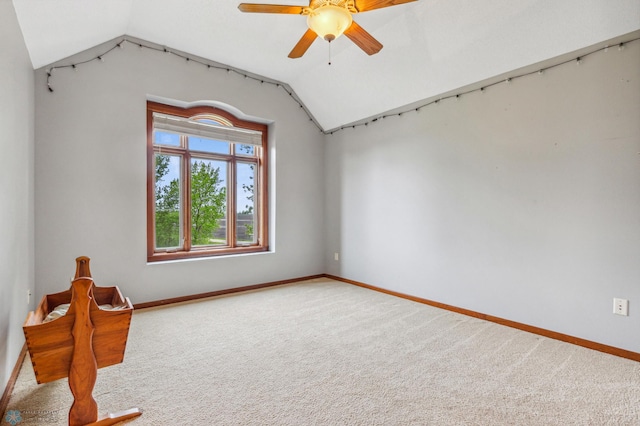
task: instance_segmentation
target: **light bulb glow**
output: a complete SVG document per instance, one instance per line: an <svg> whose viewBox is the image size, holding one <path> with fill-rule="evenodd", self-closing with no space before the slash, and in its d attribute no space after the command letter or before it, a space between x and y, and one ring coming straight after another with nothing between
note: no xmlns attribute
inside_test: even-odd
<svg viewBox="0 0 640 426"><path fill-rule="evenodd" d="M330 42L334 40L344 33L352 24L352 18L350 12L345 8L332 5L325 5L314 10L307 16L307 24L318 36Z"/></svg>

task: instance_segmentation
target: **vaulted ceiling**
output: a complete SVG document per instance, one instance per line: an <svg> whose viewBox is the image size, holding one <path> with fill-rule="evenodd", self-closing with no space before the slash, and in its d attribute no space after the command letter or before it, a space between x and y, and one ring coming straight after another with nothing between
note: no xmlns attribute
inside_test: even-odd
<svg viewBox="0 0 640 426"><path fill-rule="evenodd" d="M287 55L307 29L305 16L295 15L240 13L238 0L13 0L15 9L34 68L40 68L117 37L129 35L289 84L324 130L330 130L407 105L532 64L553 58L640 29L640 0L422 0L354 15L354 20L385 46L379 53L369 56L344 36L330 44L318 38L301 59L289 59ZM271 3L307 6L306 0L253 0L257 3Z"/></svg>

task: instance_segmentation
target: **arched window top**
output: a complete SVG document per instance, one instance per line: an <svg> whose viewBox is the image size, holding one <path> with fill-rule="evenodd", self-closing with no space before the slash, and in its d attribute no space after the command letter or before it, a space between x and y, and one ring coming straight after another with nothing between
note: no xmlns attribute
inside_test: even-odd
<svg viewBox="0 0 640 426"><path fill-rule="evenodd" d="M219 115L213 114L199 114L189 118L190 120L199 122L207 124L216 125L222 126L233 127L233 123L229 120Z"/></svg>

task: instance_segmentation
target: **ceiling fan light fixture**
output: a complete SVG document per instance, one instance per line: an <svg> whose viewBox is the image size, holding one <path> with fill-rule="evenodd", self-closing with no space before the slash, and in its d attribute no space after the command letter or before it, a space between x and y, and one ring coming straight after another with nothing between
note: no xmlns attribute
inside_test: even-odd
<svg viewBox="0 0 640 426"><path fill-rule="evenodd" d="M314 31L318 36L330 42L334 40L344 33L352 24L352 17L350 12L346 8L328 4L315 9L307 16L307 23L310 29Z"/></svg>

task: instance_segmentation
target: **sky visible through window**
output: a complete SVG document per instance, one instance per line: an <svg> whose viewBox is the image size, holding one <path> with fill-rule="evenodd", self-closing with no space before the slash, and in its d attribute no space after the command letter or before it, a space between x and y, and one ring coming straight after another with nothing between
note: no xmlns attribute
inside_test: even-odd
<svg viewBox="0 0 640 426"><path fill-rule="evenodd" d="M248 207L255 207L253 201L249 200L251 193L242 189L246 186L250 186L255 185L254 170L246 164L239 163L237 174L238 185L237 198L237 211L242 212L248 209ZM229 154L233 144L228 142L190 136L188 141L190 150L199 151L210 153ZM178 134L156 131L154 133L154 140L156 145L180 147L180 137ZM169 172L158 183L162 185L167 185L173 180L179 178L180 171L178 157L171 158ZM237 154L246 155L253 157L256 148L250 145L238 145L236 146ZM222 186L227 186L225 170L221 169Z"/></svg>

